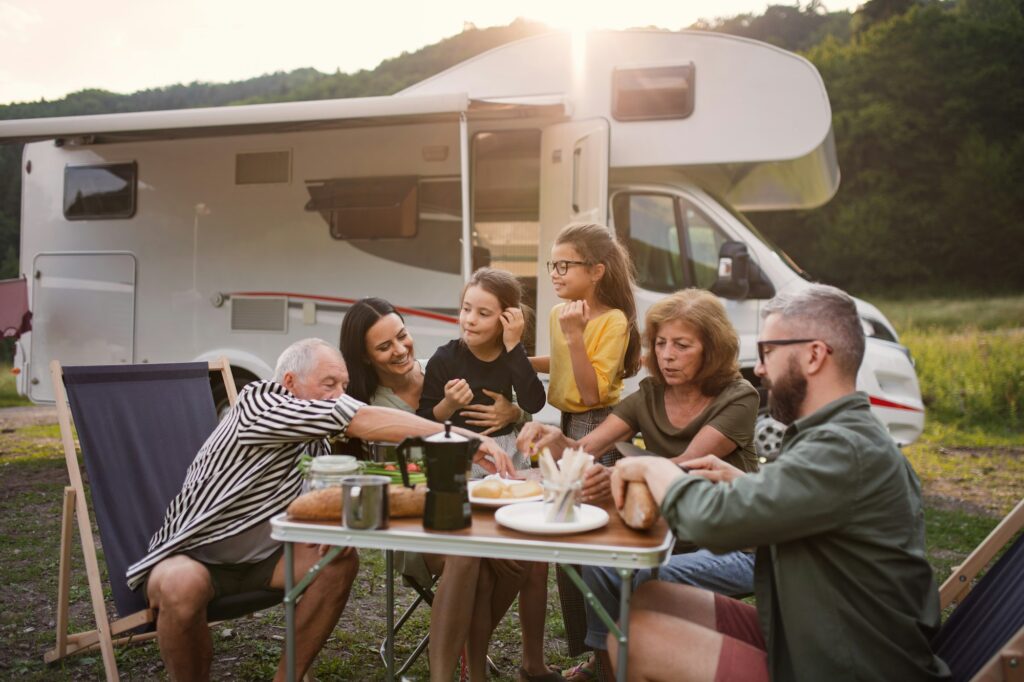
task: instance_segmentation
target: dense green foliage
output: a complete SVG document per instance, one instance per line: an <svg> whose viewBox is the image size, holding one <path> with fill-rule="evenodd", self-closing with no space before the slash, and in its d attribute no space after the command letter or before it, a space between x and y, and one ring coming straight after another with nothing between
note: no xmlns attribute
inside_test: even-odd
<svg viewBox="0 0 1024 682"><path fill-rule="evenodd" d="M804 54L819 68L831 97L842 182L837 196L824 207L808 211L755 214L751 218L816 277L861 293L1012 292L1024 289L1024 269L1016 263L1024 248L1024 116L1024 2L1020 0L868 0L857 12L827 12L819 0L804 6L771 5L760 15L747 14L697 24L694 28L725 32L766 41ZM61 100L0 106L0 119L390 94L494 46L547 30L539 24L518 21L504 28L468 29L456 36L353 74L323 74L308 68L225 84L192 83L122 95L96 90L81 91ZM17 238L20 192L19 147L0 147L0 277L17 273Z"/></svg>
<svg viewBox="0 0 1024 682"><path fill-rule="evenodd" d="M1020 291L1024 284L1024 270L1018 262L1024 247L1024 108L1024 21L1019 0L962 0L955 4L913 4L908 11L863 28L846 42L830 36L805 53L822 74L830 94L842 182L836 197L827 205L813 211L756 215L752 218L814 274L857 292L963 292Z"/></svg>

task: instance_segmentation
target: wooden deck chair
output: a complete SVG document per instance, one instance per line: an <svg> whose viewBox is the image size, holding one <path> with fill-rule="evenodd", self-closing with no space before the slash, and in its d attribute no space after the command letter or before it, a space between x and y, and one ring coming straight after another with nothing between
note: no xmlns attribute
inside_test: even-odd
<svg viewBox="0 0 1024 682"><path fill-rule="evenodd" d="M943 610L955 603L956 607L932 641L933 650L949 665L954 680L993 681L1024 681L1024 534L1019 533L1024 526L1024 498L1017 505L951 575L940 588L940 602ZM1011 540L1011 545L975 585L975 578Z"/></svg>
<svg viewBox="0 0 1024 682"><path fill-rule="evenodd" d="M161 526L168 503L180 490L187 468L217 423L209 372L220 372L232 405L237 397L228 362L224 359L209 363L61 367L57 360L50 364L62 441L71 485L64 490L55 647L43 656L47 663L98 645L108 681L118 680L113 645L154 638L155 611L147 607L144 594L130 591L124 579L127 567L145 555L150 537ZM73 520L77 518L96 630L71 634L67 633ZM211 623L266 608L282 601L281 590L262 590L212 601L206 614ZM118 619L108 617L84 487L72 433L72 419L78 434Z"/></svg>

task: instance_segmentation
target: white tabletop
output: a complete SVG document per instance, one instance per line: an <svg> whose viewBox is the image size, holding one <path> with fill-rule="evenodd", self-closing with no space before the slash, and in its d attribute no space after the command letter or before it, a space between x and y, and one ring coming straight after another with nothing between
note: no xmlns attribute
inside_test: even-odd
<svg viewBox="0 0 1024 682"><path fill-rule="evenodd" d="M387 530L353 530L344 528L338 523L292 521L283 513L272 519L272 537L279 541L351 546L359 548L412 551L430 553L626 568L649 568L661 565L668 557L675 538L662 519L649 531L634 531L625 527L612 509L609 524L603 528L588 532L570 535L533 535L507 529L495 523L493 511L474 509L472 527L457 531L430 531L423 528L421 519L392 519Z"/></svg>

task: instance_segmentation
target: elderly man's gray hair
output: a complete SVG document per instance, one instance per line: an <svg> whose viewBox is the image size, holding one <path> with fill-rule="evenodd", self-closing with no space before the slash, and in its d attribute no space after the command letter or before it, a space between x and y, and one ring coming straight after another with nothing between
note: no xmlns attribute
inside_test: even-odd
<svg viewBox="0 0 1024 682"><path fill-rule="evenodd" d="M800 335L822 340L833 349L833 355L838 367L851 377L855 377L862 362L865 350L865 335L854 299L837 287L821 284L813 284L796 291L779 294L762 306L761 315L764 319L773 314L792 322L800 329Z"/></svg>
<svg viewBox="0 0 1024 682"><path fill-rule="evenodd" d="M278 359L273 380L279 383L283 381L285 374L290 372L297 377L304 377L314 368L318 348L325 348L334 353L337 357L342 357L338 348L319 338L306 338L293 343L282 352Z"/></svg>

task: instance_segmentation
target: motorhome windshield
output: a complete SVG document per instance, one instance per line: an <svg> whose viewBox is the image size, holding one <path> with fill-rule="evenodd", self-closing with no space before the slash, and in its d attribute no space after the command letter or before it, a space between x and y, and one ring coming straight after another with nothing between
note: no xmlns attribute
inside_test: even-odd
<svg viewBox="0 0 1024 682"><path fill-rule="evenodd" d="M771 249L792 269L800 276L808 281L812 281L811 275L801 267L781 248L765 235L742 213L721 198L712 194L716 201L747 228L753 234Z"/></svg>

